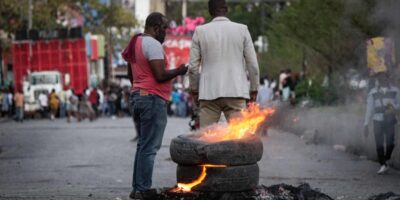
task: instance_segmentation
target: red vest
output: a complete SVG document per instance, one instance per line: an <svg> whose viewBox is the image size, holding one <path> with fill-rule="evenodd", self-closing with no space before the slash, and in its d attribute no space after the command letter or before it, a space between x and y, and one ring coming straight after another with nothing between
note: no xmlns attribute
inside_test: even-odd
<svg viewBox="0 0 400 200"><path fill-rule="evenodd" d="M153 73L151 69L150 64L146 57L144 56L142 46L142 41L143 37L139 36L137 39L135 46L135 56L136 62L131 64L131 68L133 79L132 87L132 91L144 90L151 94L154 94L159 96L165 100L169 101L172 88L172 84L170 80L162 83L157 82ZM166 56L164 55L165 67L168 71L168 64Z"/></svg>

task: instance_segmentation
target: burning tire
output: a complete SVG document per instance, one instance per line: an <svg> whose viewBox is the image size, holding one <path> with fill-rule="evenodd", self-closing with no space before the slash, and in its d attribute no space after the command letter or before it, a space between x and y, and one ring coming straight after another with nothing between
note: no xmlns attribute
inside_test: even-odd
<svg viewBox="0 0 400 200"><path fill-rule="evenodd" d="M170 150L171 159L176 163L183 165L219 164L233 166L254 164L262 158L263 150L263 145L261 139L257 136L253 136L243 139L237 140L233 140L211 143L206 142L192 138L186 135L181 135L171 141Z"/></svg>
<svg viewBox="0 0 400 200"><path fill-rule="evenodd" d="M233 192L238 191L244 191L254 189L258 185L259 175L259 169L258 164L254 164L250 165L235 166L219 167L206 167L206 174L205 178L201 181L202 182L191 189L195 191L212 192L224 192L229 191ZM177 170L177 183L189 183L199 179L202 173L202 166L188 166L178 165Z"/></svg>

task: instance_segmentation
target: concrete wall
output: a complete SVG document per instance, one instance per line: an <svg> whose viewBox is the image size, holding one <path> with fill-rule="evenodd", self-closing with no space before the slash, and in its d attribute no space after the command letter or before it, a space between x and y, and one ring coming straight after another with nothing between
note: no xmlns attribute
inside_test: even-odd
<svg viewBox="0 0 400 200"><path fill-rule="evenodd" d="M292 132L300 136L307 130L314 129L318 129L318 142L324 144L331 145L340 144L346 146L346 151L359 155L365 155L368 159L377 160L373 130L372 124L369 129L370 130L369 137L365 138L363 134L364 105L348 105L350 106L329 107L307 108L287 108L279 109L277 116L278 127L284 130ZM400 130L398 125L396 128L396 146L392 156L393 165L400 170Z"/></svg>

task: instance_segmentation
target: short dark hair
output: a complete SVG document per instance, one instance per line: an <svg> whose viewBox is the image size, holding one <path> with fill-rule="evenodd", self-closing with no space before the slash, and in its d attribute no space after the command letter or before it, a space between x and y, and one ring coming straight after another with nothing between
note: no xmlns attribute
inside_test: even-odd
<svg viewBox="0 0 400 200"><path fill-rule="evenodd" d="M263 77L260 77L259 81L260 85L264 85L265 83L265 81Z"/></svg>
<svg viewBox="0 0 400 200"><path fill-rule="evenodd" d="M209 0L208 5L209 11L211 15L212 13L212 15L218 12L222 11L227 12L227 5L225 0Z"/></svg>
<svg viewBox="0 0 400 200"><path fill-rule="evenodd" d="M157 26L159 26L163 25L166 20L167 20L165 16L162 14L158 12L152 12L146 19L145 24L145 28L149 28Z"/></svg>

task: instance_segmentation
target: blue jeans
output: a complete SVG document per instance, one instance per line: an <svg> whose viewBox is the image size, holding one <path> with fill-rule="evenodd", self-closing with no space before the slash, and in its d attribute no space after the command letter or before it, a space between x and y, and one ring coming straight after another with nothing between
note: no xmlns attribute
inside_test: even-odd
<svg viewBox="0 0 400 200"><path fill-rule="evenodd" d="M60 103L59 114L60 116L58 117L63 118L66 116L66 104L64 103Z"/></svg>
<svg viewBox="0 0 400 200"><path fill-rule="evenodd" d="M16 107L16 121L23 121L23 117L25 116L23 116L24 112L23 107Z"/></svg>
<svg viewBox="0 0 400 200"><path fill-rule="evenodd" d="M130 97L130 107L133 117L137 134L139 138L138 140L136 152L134 160L133 175L132 187L134 192L138 191L143 192L151 188L154 162L157 151L160 149L162 142L163 136L167 121L167 107L166 103L163 99L156 95L140 96L139 92L133 92Z"/></svg>

